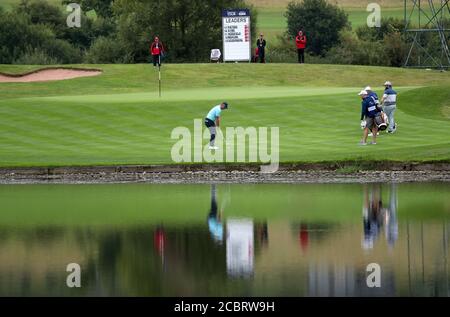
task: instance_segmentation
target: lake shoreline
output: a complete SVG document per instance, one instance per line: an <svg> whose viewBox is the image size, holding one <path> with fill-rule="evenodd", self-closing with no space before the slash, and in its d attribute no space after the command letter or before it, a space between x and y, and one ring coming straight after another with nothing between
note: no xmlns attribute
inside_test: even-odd
<svg viewBox="0 0 450 317"><path fill-rule="evenodd" d="M71 184L78 183L82 184L101 183L133 183L137 182L163 184L228 183L357 183L380 182L450 182L450 163L409 163L387 162L337 162L335 163L282 163L276 173L262 173L260 165L252 164L231 164L159 165L109 166L63 167L30 167L0 168L0 184L29 184L50 183Z"/></svg>

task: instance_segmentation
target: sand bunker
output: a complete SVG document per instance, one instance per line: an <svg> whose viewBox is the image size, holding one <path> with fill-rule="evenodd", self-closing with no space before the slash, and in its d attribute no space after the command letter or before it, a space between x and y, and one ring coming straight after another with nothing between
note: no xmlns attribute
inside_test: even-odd
<svg viewBox="0 0 450 317"><path fill-rule="evenodd" d="M51 69L43 69L35 71L30 73L17 75L12 75L0 73L0 83L18 83L37 82L54 81L71 79L83 77L90 77L99 75L102 73L100 70L92 69L80 69L58 68Z"/></svg>

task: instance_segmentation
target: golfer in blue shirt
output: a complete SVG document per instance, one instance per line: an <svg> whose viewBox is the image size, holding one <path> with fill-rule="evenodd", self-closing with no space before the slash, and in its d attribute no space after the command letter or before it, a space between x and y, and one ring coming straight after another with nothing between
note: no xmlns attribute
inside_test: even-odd
<svg viewBox="0 0 450 317"><path fill-rule="evenodd" d="M227 109L228 109L228 102L224 102L212 108L208 113L205 119L205 124L206 126L209 130L211 135L209 149L212 150L217 150L218 148L215 144L216 131L216 127L220 127L220 118L222 110Z"/></svg>

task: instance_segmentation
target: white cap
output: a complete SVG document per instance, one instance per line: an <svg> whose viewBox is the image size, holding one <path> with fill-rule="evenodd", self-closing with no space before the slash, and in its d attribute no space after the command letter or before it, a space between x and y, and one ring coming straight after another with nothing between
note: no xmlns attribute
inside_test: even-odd
<svg viewBox="0 0 450 317"><path fill-rule="evenodd" d="M368 91L372 91L371 87L369 86L367 86L364 90Z"/></svg>
<svg viewBox="0 0 450 317"><path fill-rule="evenodd" d="M386 81L384 85L385 86L392 86L392 83L390 81Z"/></svg>
<svg viewBox="0 0 450 317"><path fill-rule="evenodd" d="M363 90L357 95L362 96L368 95L368 92L365 90Z"/></svg>

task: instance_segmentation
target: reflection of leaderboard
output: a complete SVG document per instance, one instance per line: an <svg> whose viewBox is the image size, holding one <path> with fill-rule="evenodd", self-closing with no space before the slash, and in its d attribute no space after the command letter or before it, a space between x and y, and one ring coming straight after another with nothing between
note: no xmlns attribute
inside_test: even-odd
<svg viewBox="0 0 450 317"><path fill-rule="evenodd" d="M226 259L227 265L227 269L229 276L236 277L247 277L253 275L254 245L254 228L252 220L238 220L231 219L227 221Z"/></svg>
<svg viewBox="0 0 450 317"><path fill-rule="evenodd" d="M250 13L248 9L237 9L235 10L223 10L222 14L223 44L223 61L251 61L251 40L250 17Z"/></svg>

